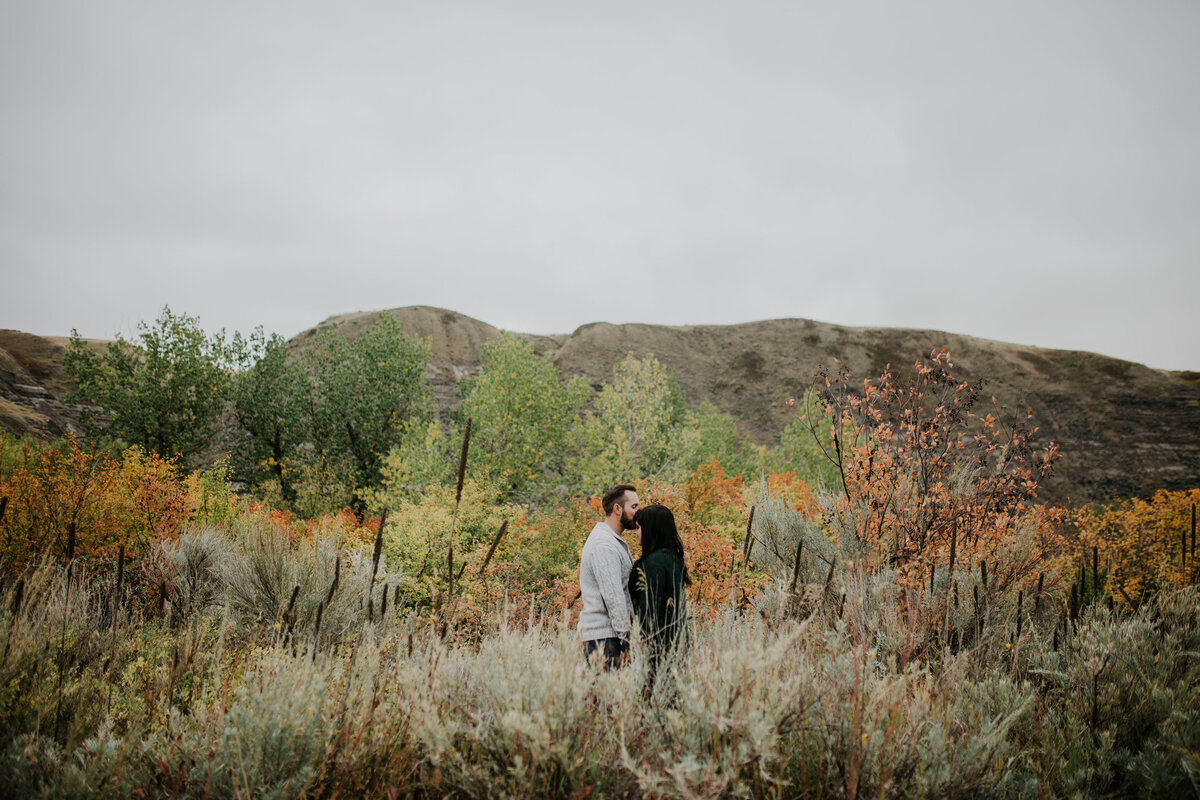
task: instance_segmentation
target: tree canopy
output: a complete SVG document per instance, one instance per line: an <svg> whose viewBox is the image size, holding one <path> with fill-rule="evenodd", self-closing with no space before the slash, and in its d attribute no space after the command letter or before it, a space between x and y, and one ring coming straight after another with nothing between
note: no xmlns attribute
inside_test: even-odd
<svg viewBox="0 0 1200 800"><path fill-rule="evenodd" d="M502 333L499 337L484 344L482 350L482 373L473 381L460 409L460 418L473 418L472 475L497 488L504 496L523 499L543 488L565 464L570 431L589 392L586 382L579 377L564 383L550 357L537 357L530 342Z"/></svg>
<svg viewBox="0 0 1200 800"><path fill-rule="evenodd" d="M77 382L76 400L100 408L110 417L106 431L124 443L136 444L163 457L178 456L192 462L210 442L214 425L230 382L226 368L229 353L222 330L210 337L202 330L197 317L174 313L166 306L153 324L139 322L137 339L130 341L118 334L102 354L91 350L74 329L64 357L64 371ZM95 427L99 415L91 413L86 421Z"/></svg>

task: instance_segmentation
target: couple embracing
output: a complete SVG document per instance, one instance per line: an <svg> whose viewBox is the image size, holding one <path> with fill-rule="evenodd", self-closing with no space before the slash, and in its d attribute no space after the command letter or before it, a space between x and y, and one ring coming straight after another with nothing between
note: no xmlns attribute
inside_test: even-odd
<svg viewBox="0 0 1200 800"><path fill-rule="evenodd" d="M641 506L635 487L629 484L621 484L607 491L601 500L605 518L593 528L583 548L580 567L580 589L583 605L578 627L587 659L611 667L620 666L626 658L632 624L638 624L648 647L651 676L660 660L677 646L686 642L686 604L684 588L690 581L684 561L684 550L672 512L663 505ZM621 534L625 530L636 531L641 545L640 557L635 562Z"/></svg>

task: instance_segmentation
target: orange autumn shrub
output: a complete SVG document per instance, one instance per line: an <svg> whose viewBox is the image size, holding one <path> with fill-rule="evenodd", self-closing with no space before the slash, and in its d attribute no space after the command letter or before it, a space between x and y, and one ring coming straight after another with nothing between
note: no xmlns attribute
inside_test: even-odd
<svg viewBox="0 0 1200 800"><path fill-rule="evenodd" d="M798 477L795 472L770 472L765 477L766 487L770 496L784 502L806 517L812 519L819 515L820 509L815 490L812 484Z"/></svg>
<svg viewBox="0 0 1200 800"><path fill-rule="evenodd" d="M1148 500L1133 498L1082 508L1072 518L1079 532L1079 542L1088 561L1092 546L1096 548L1100 568L1107 574L1106 591L1119 602L1136 606L1168 583L1176 586L1196 582L1200 577L1200 569L1196 568L1195 509L1200 503L1200 488L1187 491L1159 491Z"/></svg>
<svg viewBox="0 0 1200 800"><path fill-rule="evenodd" d="M0 476L0 497L6 500L4 517L0 521L0 564L6 573L17 574L47 554L60 561L114 543L119 537L121 528L117 518L118 504L113 502L119 465L107 455L84 452L72 435L58 443L46 445L26 441L21 444L17 463Z"/></svg>
<svg viewBox="0 0 1200 800"><path fill-rule="evenodd" d="M325 513L315 519L301 520L301 537L307 540L333 534L347 546L357 546L369 544L373 541L381 521L378 517L361 520L348 508L343 508L336 512Z"/></svg>
<svg viewBox="0 0 1200 800"><path fill-rule="evenodd" d="M889 367L878 381L864 380L860 388L850 386L850 374L843 370L836 379L825 375L822 398L833 420L833 453L841 483L836 515L853 538L874 551L876 560L896 565L906 586L919 588L937 564L947 565L952 552L959 564L994 555L1006 546L1036 504L1037 490L1058 456L1058 446L1038 444L1029 408L1024 414L1003 422L994 397L991 408L981 415L975 408L983 384L956 380L948 351L935 350L928 361L915 363L911 375L900 376Z"/></svg>
<svg viewBox="0 0 1200 800"><path fill-rule="evenodd" d="M676 514L684 512L691 518L710 525L722 525L741 517L743 513L743 484L741 475L728 476L720 462L714 459L703 464L683 479L682 486L682 508L671 508Z"/></svg>
<svg viewBox="0 0 1200 800"><path fill-rule="evenodd" d="M176 461L135 447L124 450L116 476L116 496L113 500L121 531L122 543L136 551L140 551L152 543L177 537L185 523L191 519L195 507L186 482L180 478Z"/></svg>
<svg viewBox="0 0 1200 800"><path fill-rule="evenodd" d="M249 501L247 505L247 514L259 517L260 524L267 525L275 534L295 540L299 539L299 532L293 530L293 517L290 511L274 507L265 502Z"/></svg>
<svg viewBox="0 0 1200 800"><path fill-rule="evenodd" d="M335 512L326 512L314 518L298 517L288 510L275 507L266 502L250 501L245 504L245 514L257 517L258 524L266 526L278 536L286 538L294 544L330 536L335 537L346 546L352 547L371 544L374 540L380 521L378 517L361 520L347 507Z"/></svg>
<svg viewBox="0 0 1200 800"><path fill-rule="evenodd" d="M761 583L747 579L740 567L740 547L738 540L744 532L745 510L740 479L735 482L725 478L718 464L716 470L703 467L690 480L680 485L653 483L646 487L642 497L643 505L663 504L672 510L684 546L687 566L692 583L688 590L688 599L695 611L710 612L720 605L731 601L744 602L761 590ZM713 505L689 502L689 490L692 498L707 498ZM630 546L636 560L641 549L635 540ZM707 485L702 491L696 492L696 481Z"/></svg>
<svg viewBox="0 0 1200 800"><path fill-rule="evenodd" d="M46 555L61 560L78 557L98 557L123 544L131 556L145 551L155 542L177 536L194 511L188 484L180 479L175 462L137 448L128 449L119 458L83 450L72 436L55 443L22 442L19 459L0 478L0 496L8 499L0 527L0 570L17 574Z"/></svg>

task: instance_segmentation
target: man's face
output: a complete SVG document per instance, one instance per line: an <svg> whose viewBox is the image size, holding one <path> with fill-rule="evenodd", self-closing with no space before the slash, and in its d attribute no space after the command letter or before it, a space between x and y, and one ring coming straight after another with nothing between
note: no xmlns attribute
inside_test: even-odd
<svg viewBox="0 0 1200 800"><path fill-rule="evenodd" d="M627 491L624 500L619 505L622 511L621 516L621 525L623 530L634 530L636 526L633 518L640 506L640 502L637 493L632 491Z"/></svg>

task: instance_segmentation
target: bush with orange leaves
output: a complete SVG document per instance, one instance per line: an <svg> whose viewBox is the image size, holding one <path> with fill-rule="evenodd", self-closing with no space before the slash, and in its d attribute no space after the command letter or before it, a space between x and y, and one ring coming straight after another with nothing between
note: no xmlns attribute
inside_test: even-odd
<svg viewBox="0 0 1200 800"><path fill-rule="evenodd" d="M814 518L820 515L820 506L816 490L811 483L798 477L795 472L773 472L764 476L764 487L767 494L777 499L807 518Z"/></svg>
<svg viewBox="0 0 1200 800"><path fill-rule="evenodd" d="M1200 570L1196 565L1196 509L1200 502L1200 488L1187 491L1157 491L1149 501L1134 497L1079 509L1073 517L1089 565L1091 548L1096 547L1098 565L1107 574L1106 590L1116 601L1132 606L1138 606L1167 583L1177 587L1200 581Z"/></svg>
<svg viewBox="0 0 1200 800"><path fill-rule="evenodd" d="M1058 454L1057 445L1037 443L1037 428L1030 424L1031 411L1003 422L993 396L993 408L981 415L974 410L983 384L955 379L950 354L941 348L903 377L889 367L877 381L868 380L852 389L849 373L842 369L837 377L825 375L821 395L833 422L833 445L827 453L841 478L840 495L832 510L853 540L879 562L897 566L901 581L911 587L927 582L932 569L994 556L1011 539L1020 520L1034 507L1039 483L1047 476Z"/></svg>
<svg viewBox="0 0 1200 800"><path fill-rule="evenodd" d="M286 539L293 545L318 539L334 537L341 542L354 546L371 544L380 523L380 518L370 518L360 521L348 507L335 512L326 512L315 518L304 518L293 515L291 511L274 507L267 503L250 501L245 503L243 516L256 518L276 535Z"/></svg>
<svg viewBox="0 0 1200 800"><path fill-rule="evenodd" d="M720 462L714 459L699 466L683 479L681 486L682 497L677 500L678 507L671 507L675 514L684 513L690 518L704 524L725 528L732 523L735 527L743 515L743 483L741 475L729 476ZM658 490L657 484L651 489Z"/></svg>
<svg viewBox="0 0 1200 800"><path fill-rule="evenodd" d="M51 444L27 440L9 444L5 470L0 476L0 498L6 498L4 514L0 521L0 572L17 574L47 555L60 561L77 557L98 556L123 543L131 554L144 551L154 542L175 537L195 510L188 483L180 479L176 462L132 447L119 457L85 451L72 436Z"/></svg>
<svg viewBox="0 0 1200 800"><path fill-rule="evenodd" d="M740 567L739 542L744 535L747 510L740 476L728 477L719 463L711 462L699 467L679 485L657 482L646 486L642 498L643 505L663 504L672 510L685 550L686 561L692 584L688 591L689 602L697 612L708 612L732 600L743 604L760 591L761 583L753 579L747 580Z"/></svg>

